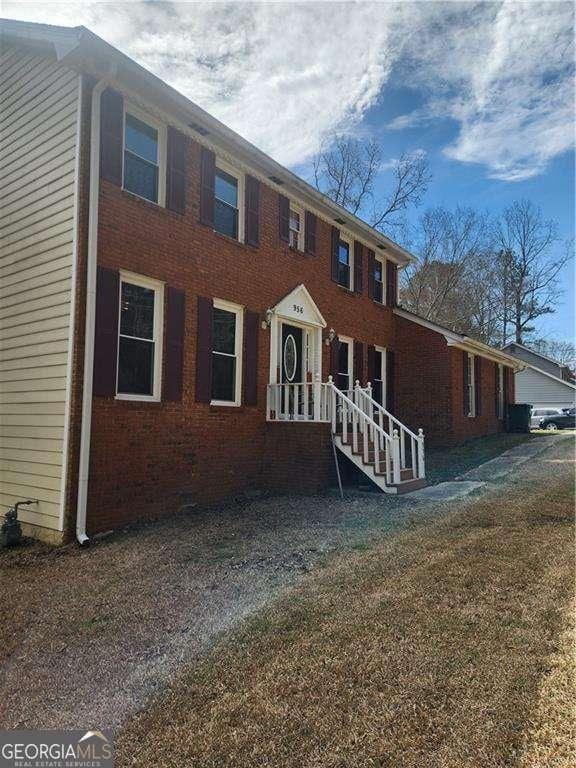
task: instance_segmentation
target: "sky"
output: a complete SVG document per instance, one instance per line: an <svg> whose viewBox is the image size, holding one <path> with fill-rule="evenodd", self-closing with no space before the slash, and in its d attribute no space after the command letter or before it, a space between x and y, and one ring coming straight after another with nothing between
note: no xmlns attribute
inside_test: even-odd
<svg viewBox="0 0 576 768"><path fill-rule="evenodd" d="M282 163L306 177L310 172L310 161L323 142L336 133L373 138L381 145L384 161L379 183L386 189L386 168L404 152L426 154L433 178L420 207L465 205L496 215L514 200L529 198L558 223L562 240L574 238L574 10L572 2L361 2L246 3L164 2L16 2L1 0L2 17L70 26L83 24L139 62ZM540 321L537 335L557 340L574 338L574 262L562 271L563 294L556 312Z"/></svg>

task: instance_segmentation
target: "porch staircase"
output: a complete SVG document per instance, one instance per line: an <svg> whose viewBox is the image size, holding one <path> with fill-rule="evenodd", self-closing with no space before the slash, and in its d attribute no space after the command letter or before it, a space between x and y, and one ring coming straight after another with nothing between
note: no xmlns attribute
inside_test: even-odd
<svg viewBox="0 0 576 768"><path fill-rule="evenodd" d="M424 456L424 436L421 428L416 435L372 398L371 386L362 389L357 381L354 390L345 393L335 387L329 376L328 385L332 398L331 410L333 438L336 448L351 461L377 486L387 494L403 494L426 486Z"/></svg>
<svg viewBox="0 0 576 768"><path fill-rule="evenodd" d="M336 387L330 375L327 382L272 383L267 386L267 417L268 421L297 422L330 422L335 447L348 458L383 492L391 494L405 493L426 486L423 430L419 429L417 433L410 430L373 398L370 382L363 388L357 380L352 390L342 391Z"/></svg>

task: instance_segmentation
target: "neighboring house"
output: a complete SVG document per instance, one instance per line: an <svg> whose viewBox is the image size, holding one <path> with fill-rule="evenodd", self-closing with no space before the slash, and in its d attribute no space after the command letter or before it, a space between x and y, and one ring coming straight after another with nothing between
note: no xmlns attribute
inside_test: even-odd
<svg viewBox="0 0 576 768"><path fill-rule="evenodd" d="M520 403L528 403L538 409L550 407L571 408L575 406L576 387L573 383L567 380L567 367L547 357L516 342L511 342L503 348L506 353L517 358L525 363L525 367L515 372L515 402Z"/></svg>
<svg viewBox="0 0 576 768"><path fill-rule="evenodd" d="M332 443L384 491L394 494L423 484L425 475L424 441L445 445L502 430L506 404L514 399L515 358L408 313L397 306L397 272L414 259L407 251L335 204L87 29L1 22L0 95L1 113L0 260L0 503L4 511L19 499L37 500L19 513L28 533L59 542L74 532L82 544L90 534L201 503L210 503L250 488L315 491L333 480Z"/></svg>

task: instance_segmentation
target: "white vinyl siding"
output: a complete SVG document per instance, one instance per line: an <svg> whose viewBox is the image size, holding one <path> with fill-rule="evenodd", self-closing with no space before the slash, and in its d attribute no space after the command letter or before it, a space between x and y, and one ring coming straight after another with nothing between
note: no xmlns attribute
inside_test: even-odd
<svg viewBox="0 0 576 768"><path fill-rule="evenodd" d="M515 374L515 399L517 403L527 403L535 407L574 407L576 391L570 384L552 378L531 368L527 368Z"/></svg>
<svg viewBox="0 0 576 768"><path fill-rule="evenodd" d="M38 498L38 506L20 509L19 518L24 522L56 530L62 530L68 383L70 374L71 312L75 225L75 176L77 156L79 76L48 59L6 47L0 59L0 516L18 499Z"/></svg>

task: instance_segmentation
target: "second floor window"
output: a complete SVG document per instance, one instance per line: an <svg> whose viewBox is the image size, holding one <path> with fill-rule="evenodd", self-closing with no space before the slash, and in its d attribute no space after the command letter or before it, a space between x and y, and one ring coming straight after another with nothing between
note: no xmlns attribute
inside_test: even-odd
<svg viewBox="0 0 576 768"><path fill-rule="evenodd" d="M214 220L214 229L219 232L238 240L238 222L239 218L238 203L238 179L222 170L217 167L215 178L215 197Z"/></svg>
<svg viewBox="0 0 576 768"><path fill-rule="evenodd" d="M301 224L302 220L299 212L291 209L289 219L289 244L291 248L298 250L302 250L301 235Z"/></svg>
<svg viewBox="0 0 576 768"><path fill-rule="evenodd" d="M338 256L338 283L347 288L351 288L350 250L350 245L346 242L341 240L339 243Z"/></svg>
<svg viewBox="0 0 576 768"><path fill-rule="evenodd" d="M123 185L125 189L141 197L156 203L158 202L159 152L159 143L158 130L127 111L125 121L124 146L124 181Z"/></svg>
<svg viewBox="0 0 576 768"><path fill-rule="evenodd" d="M383 303L384 297L384 270L382 261L378 259L374 259L374 297L373 295L374 300L380 303Z"/></svg>

